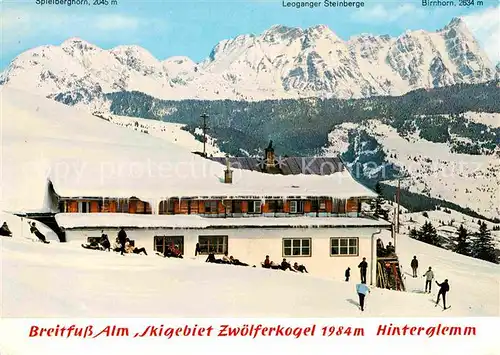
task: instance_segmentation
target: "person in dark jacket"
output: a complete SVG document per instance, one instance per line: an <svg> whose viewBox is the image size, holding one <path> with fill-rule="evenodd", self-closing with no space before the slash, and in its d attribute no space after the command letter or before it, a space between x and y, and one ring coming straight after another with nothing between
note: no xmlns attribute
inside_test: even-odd
<svg viewBox="0 0 500 355"><path fill-rule="evenodd" d="M436 284L440 287L437 298L436 305L437 306L439 302L441 294L443 298L443 308L446 309L446 294L450 289L448 282L448 279L445 279L443 283L439 284L436 280Z"/></svg>
<svg viewBox="0 0 500 355"><path fill-rule="evenodd" d="M105 234L102 230L101 232L102 234L99 242L105 251L110 251L111 245L109 240L107 234Z"/></svg>
<svg viewBox="0 0 500 355"><path fill-rule="evenodd" d="M0 228L0 235L3 236L12 237L12 233L9 228L7 224L7 222L3 222L2 226Z"/></svg>
<svg viewBox="0 0 500 355"><path fill-rule="evenodd" d="M40 241L41 240L44 243L49 243L46 239L44 235L37 229L35 222L32 222L30 226L30 231L31 233L36 235ZM28 223L29 225L29 222Z"/></svg>
<svg viewBox="0 0 500 355"><path fill-rule="evenodd" d="M213 253L209 253L207 258L206 261L207 262L221 264L219 263L223 263L223 261L224 260L215 258L215 254Z"/></svg>
<svg viewBox="0 0 500 355"><path fill-rule="evenodd" d="M297 271L293 269L292 270L291 264L287 262L285 258L284 258L280 266L281 270L285 271L288 270L295 272Z"/></svg>
<svg viewBox="0 0 500 355"><path fill-rule="evenodd" d="M415 278L417 277L418 261L416 257L417 256L414 256L411 262L411 266L413 273L413 278Z"/></svg>
<svg viewBox="0 0 500 355"><path fill-rule="evenodd" d="M196 243L195 251L195 255L196 257L199 253L200 255L200 244L198 243Z"/></svg>
<svg viewBox="0 0 500 355"><path fill-rule="evenodd" d="M239 259L236 259L232 256L230 256L230 262L232 265L241 266L248 266L250 265L246 263L242 263Z"/></svg>
<svg viewBox="0 0 500 355"><path fill-rule="evenodd" d="M300 266L296 261L293 266L294 269L299 272L303 273L305 273L303 272L308 273L308 272L305 266L301 264Z"/></svg>
<svg viewBox="0 0 500 355"><path fill-rule="evenodd" d="M350 277L350 267L348 267L345 271L345 281L348 282Z"/></svg>
<svg viewBox="0 0 500 355"><path fill-rule="evenodd" d="M127 252L125 250L125 246L127 239L127 235L123 227L121 227L119 232L118 235L118 240L121 246L120 247L120 251L121 255L125 255L123 254Z"/></svg>
<svg viewBox="0 0 500 355"><path fill-rule="evenodd" d="M364 256L362 260L362 261L358 266L359 270L360 268L361 279L361 283L366 283L366 276L368 265Z"/></svg>

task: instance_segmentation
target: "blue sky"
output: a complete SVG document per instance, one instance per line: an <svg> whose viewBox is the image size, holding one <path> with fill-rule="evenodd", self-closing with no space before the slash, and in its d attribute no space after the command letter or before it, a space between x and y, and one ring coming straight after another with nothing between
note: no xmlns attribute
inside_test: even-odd
<svg viewBox="0 0 500 355"><path fill-rule="evenodd" d="M2 21L0 70L5 68L15 56L28 49L44 44L59 44L69 37L79 37L104 48L109 48L122 44L137 44L149 50L156 58L163 59L176 55L188 56L197 62L204 59L219 41L241 34L250 33L259 34L274 24L302 27L325 24L343 39L361 33L399 35L408 29L436 30L445 26L454 16L465 16L466 22L494 61L500 60L499 47L500 38L499 31L500 26L498 0L484 0L484 6L467 7L423 8L420 1L375 1L365 0L365 8L357 9L352 8L334 9L324 8L308 9L283 8L281 0L250 1L179 0L175 1L147 0L143 1L117 0L119 5L97 6L76 6L36 5L35 0L0 0L0 14Z"/></svg>

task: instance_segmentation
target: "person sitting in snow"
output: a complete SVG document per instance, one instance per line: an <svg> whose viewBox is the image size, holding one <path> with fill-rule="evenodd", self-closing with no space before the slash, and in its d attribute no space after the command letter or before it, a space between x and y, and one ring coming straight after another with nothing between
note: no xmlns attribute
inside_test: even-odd
<svg viewBox="0 0 500 355"><path fill-rule="evenodd" d="M101 232L102 234L99 243L105 251L110 251L111 245L107 235L102 231Z"/></svg>
<svg viewBox="0 0 500 355"><path fill-rule="evenodd" d="M293 266L293 269L299 272L303 273L305 273L303 272L308 273L308 272L305 266L301 264L300 266L296 261Z"/></svg>
<svg viewBox="0 0 500 355"><path fill-rule="evenodd" d="M164 252L163 257L168 257L168 258L172 257L179 258L183 258L182 256L182 252L175 246L173 242L169 242L171 243L165 248Z"/></svg>
<svg viewBox="0 0 500 355"><path fill-rule="evenodd" d="M46 239L44 235L37 229L35 222L32 222L30 226L30 232L38 237L38 239L44 243L49 243ZM29 222L28 223L29 225Z"/></svg>
<svg viewBox="0 0 500 355"><path fill-rule="evenodd" d="M83 247L83 248L93 250L102 250L102 246L94 239L92 239L90 243L80 245Z"/></svg>
<svg viewBox="0 0 500 355"><path fill-rule="evenodd" d="M225 263L230 264L231 262L230 258L228 256L228 252L226 251L223 256L222 259L222 263Z"/></svg>
<svg viewBox="0 0 500 355"><path fill-rule="evenodd" d="M121 250L121 246L118 236L115 240L115 243L113 245L113 251L116 252L120 252Z"/></svg>
<svg viewBox="0 0 500 355"><path fill-rule="evenodd" d="M0 235L3 236L12 237L12 233L9 228L7 224L7 222L3 222L2 226L0 228Z"/></svg>
<svg viewBox="0 0 500 355"><path fill-rule="evenodd" d="M233 256L230 256L229 261L230 259L231 264L239 266L249 266L248 264L240 262L238 259L234 259Z"/></svg>
<svg viewBox="0 0 500 355"><path fill-rule="evenodd" d="M207 258L206 261L206 262L213 263L219 263L217 264L223 263L222 259L219 259L215 258L215 254L213 253L209 253Z"/></svg>
<svg viewBox="0 0 500 355"><path fill-rule="evenodd" d="M139 254L143 252L144 252L145 255L147 255L147 253L144 247L140 248L138 248L133 245L132 244L128 238L127 237L125 244L125 249L126 253L130 253Z"/></svg>
<svg viewBox="0 0 500 355"><path fill-rule="evenodd" d="M274 269L280 269L280 265L276 265L272 260L271 262L269 255L266 255L264 262L262 263L261 264L263 268Z"/></svg>
<svg viewBox="0 0 500 355"><path fill-rule="evenodd" d="M287 262L285 258L283 258L283 260L280 266L281 270L285 271L288 270L295 272L297 271L293 269L292 270L291 264Z"/></svg>

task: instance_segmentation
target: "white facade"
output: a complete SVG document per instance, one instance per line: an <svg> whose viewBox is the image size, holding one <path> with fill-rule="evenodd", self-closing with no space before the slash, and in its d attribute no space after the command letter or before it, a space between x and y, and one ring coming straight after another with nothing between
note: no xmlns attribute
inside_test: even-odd
<svg viewBox="0 0 500 355"><path fill-rule="evenodd" d="M364 256L369 266L367 274L367 284L372 280L375 285L376 262L372 255L375 251L375 241L378 236L371 236L381 228L375 227L320 228L247 228L194 229L140 228L126 229L127 235L130 239L135 241L135 247L145 247L149 255L154 253L154 236L183 236L184 258L194 258L196 244L201 236L227 236L227 246L228 254L241 261L259 267L268 254L273 262L280 263L284 257L292 264L296 262L305 265L310 274L331 279L343 280L346 267L351 267L351 282L359 282L360 276L358 265ZM85 243L88 237L100 237L102 229L109 236L110 242L114 242L118 232L118 228L73 228L66 230L66 238L68 242L76 242ZM284 249L284 242L286 238L310 239L310 256L286 256ZM332 238L357 238L357 252L353 255L331 255L331 248ZM197 258L205 259L207 255L202 255ZM374 263L372 268L371 262L373 258ZM370 271L373 278L370 280Z"/></svg>

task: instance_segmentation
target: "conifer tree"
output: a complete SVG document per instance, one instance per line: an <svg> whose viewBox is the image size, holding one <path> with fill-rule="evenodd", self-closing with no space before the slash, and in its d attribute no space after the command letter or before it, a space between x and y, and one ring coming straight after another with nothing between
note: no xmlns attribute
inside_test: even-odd
<svg viewBox="0 0 500 355"><path fill-rule="evenodd" d="M483 222L480 227L478 232L476 233L474 242L472 245L472 256L479 259L492 262L494 263L498 263L498 258L496 254L493 241L490 230L488 230L486 224Z"/></svg>
<svg viewBox="0 0 500 355"><path fill-rule="evenodd" d="M460 254L469 256L471 255L470 246L469 239L468 241L469 234L466 228L462 225L458 228L458 233L455 239L456 244L453 247L453 251Z"/></svg>
<svg viewBox="0 0 500 355"><path fill-rule="evenodd" d="M441 245L440 238L438 237L436 229L432 226L431 222L425 222L424 224L419 231L418 240L435 246L441 247Z"/></svg>

